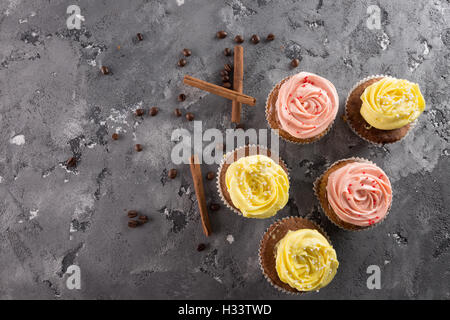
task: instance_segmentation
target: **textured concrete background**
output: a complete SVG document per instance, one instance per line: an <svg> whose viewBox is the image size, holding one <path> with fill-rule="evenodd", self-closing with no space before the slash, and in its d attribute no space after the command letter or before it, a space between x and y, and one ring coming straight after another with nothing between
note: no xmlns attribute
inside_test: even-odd
<svg viewBox="0 0 450 320"><path fill-rule="evenodd" d="M1 0L0 5L0 121L2 132L0 141L0 298L100 299L131 298L260 298L293 299L270 287L261 274L257 260L258 245L263 232L275 219L259 221L243 219L224 208L211 214L214 234L206 240L202 233L188 165L175 166L180 172L175 180L166 179L167 169L171 169L170 152L175 143L170 141L172 130L181 127L192 131L193 123L173 116L174 108L190 109L206 128L230 129L230 102L181 85L182 76L187 73L218 83L220 69L228 59L221 53L224 48L233 46L234 35L243 34L247 40L255 32L263 38L272 31L276 36L276 41L254 45L245 41L245 92L257 98L257 107L244 109L243 118L247 127L265 128L264 102L272 86L282 78L301 70L317 73L331 80L337 88L341 99L340 113L331 132L320 142L304 147L281 142L280 153L291 169L292 184L289 204L276 217L299 215L320 223L329 234L337 251L340 267L334 281L320 292L306 295L299 299L346 298L450 298L449 169L449 133L450 1L304 1L236 0L218 1L194 0L142 1L42 1ZM351 156L361 156L373 160L385 170L391 179L395 194L391 213L383 224L367 232L346 232L334 227L320 211L312 190L312 182L332 161ZM418 82L427 102L427 109L420 118L416 127L402 143L382 148L370 146L351 132L341 118L345 96L356 81L371 74L388 74ZM72 4L78 4L85 19L80 30L68 31L66 8ZM65 270L73 263L81 267L82 290L67 290ZM133 231L127 227L126 209L136 209L150 217L150 223ZM382 273L382 290L368 290L366 268L371 264L380 265ZM375 3L382 9L382 30L368 30L366 8ZM132 112L139 106L147 108L154 105L160 108L158 116L136 120ZM175 66L185 46L194 52L183 69ZM209 201L219 201L214 182L205 182ZM69 171L63 164L72 155L79 160L77 168ZM214 36L220 28L229 32L227 40L216 40ZM293 71L288 65L293 57L301 58L300 67ZM110 67L113 75L103 76L98 69L102 63ZM122 140L112 142L109 136L118 129L122 132ZM176 97L182 91L189 96L184 103L178 103ZM197 253L196 248L201 241L208 244L207 250ZM137 142L144 146L144 152L136 153L132 147ZM146 39L138 44L133 39L141 31ZM216 170L218 166L204 166L203 171Z"/></svg>

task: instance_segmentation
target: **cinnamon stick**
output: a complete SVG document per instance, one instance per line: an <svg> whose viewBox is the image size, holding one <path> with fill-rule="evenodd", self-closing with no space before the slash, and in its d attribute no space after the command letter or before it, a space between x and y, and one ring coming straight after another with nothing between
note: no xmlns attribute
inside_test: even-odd
<svg viewBox="0 0 450 320"><path fill-rule="evenodd" d="M206 202L201 170L198 156L195 154L190 157L190 169L193 180L194 186L195 191L202 223L203 230L205 235L208 236L212 233L210 222L207 210Z"/></svg>
<svg viewBox="0 0 450 320"><path fill-rule="evenodd" d="M251 106L253 106L257 103L255 98L233 90L227 89L223 87L201 80L188 75L185 75L184 79L184 83L188 85L192 86L228 99L231 100L235 100L242 103Z"/></svg>
<svg viewBox="0 0 450 320"><path fill-rule="evenodd" d="M234 48L234 66L233 87L234 91L241 93L243 92L243 75L244 71L243 52L243 47L237 44ZM232 102L232 108L231 121L234 123L240 123L241 115L242 103L234 100Z"/></svg>

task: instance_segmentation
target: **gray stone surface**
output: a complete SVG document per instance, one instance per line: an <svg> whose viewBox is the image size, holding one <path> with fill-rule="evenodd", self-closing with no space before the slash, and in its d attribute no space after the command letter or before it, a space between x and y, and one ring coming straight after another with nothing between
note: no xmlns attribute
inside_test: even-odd
<svg viewBox="0 0 450 320"><path fill-rule="evenodd" d="M238 0L216 1L196 0L142 1L42 1L2 0L0 4L0 122L2 130L0 143L0 298L100 299L133 298L263 298L286 299L363 298L450 298L449 169L449 130L450 5L448 1L375 1L382 9L381 31L366 28L367 8L374 1L302 1ZM317 73L331 80L338 89L341 102L339 115L331 132L320 142L304 147L281 142L280 153L291 169L292 184L289 203L276 217L299 215L319 222L331 237L340 261L337 276L329 286L318 292L296 298L279 293L266 282L259 269L257 257L258 245L263 232L275 219L257 221L243 219L224 208L211 215L214 234L206 240L202 233L188 166L171 164L170 153L174 144L170 139L173 130L180 127L192 131L193 123L173 116L175 106L193 112L204 128L230 129L230 102L183 86L181 80L185 73L218 83L221 65L228 61L221 50L232 45L233 35L242 34L248 39L255 32L263 38L271 31L276 35L276 41L254 45L245 41L245 92L257 98L257 107L244 107L243 118L247 127L265 128L264 102L271 88L281 79L300 70ZM346 232L334 227L320 211L312 190L312 182L331 162L350 156L361 156L373 160L387 172L392 181L395 194L391 213L383 224L366 232ZM387 74L419 82L428 105L414 130L401 143L383 148L370 146L351 132L341 118L345 96L356 81L371 74ZM71 4L78 4L85 19L80 30L68 31L66 9ZM125 213L126 209L135 209L150 216L150 222L142 228L129 230ZM67 290L65 270L72 264L81 266L82 290ZM374 263L382 269L382 290L368 290L366 268ZM141 105L146 108L157 104L161 112L154 118L134 119L133 110ZM185 46L194 52L183 69L175 66ZM219 201L214 183L206 182L208 201ZM72 155L79 160L77 168L69 171L63 164ZM180 175L174 180L166 179L166 170L176 166ZM214 39L215 31L227 30L230 36L224 40ZM293 71L288 65L294 56L301 60L299 68ZM113 75L103 76L98 69L103 64L110 67ZM133 151L134 139L145 147L142 153ZM189 97L181 105L175 97L183 91ZM121 129L122 139L111 142L110 135ZM208 243L208 249L199 253L195 249L200 242ZM141 31L146 39L140 43L132 40ZM217 169L217 165L203 166L204 172ZM231 234L235 242L226 241Z"/></svg>

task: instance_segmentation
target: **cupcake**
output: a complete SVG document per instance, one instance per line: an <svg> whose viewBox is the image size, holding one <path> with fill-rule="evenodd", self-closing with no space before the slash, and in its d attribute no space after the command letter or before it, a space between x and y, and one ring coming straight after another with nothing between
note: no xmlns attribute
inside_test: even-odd
<svg viewBox="0 0 450 320"><path fill-rule="evenodd" d="M217 175L217 187L223 201L228 207L237 213L249 218L267 218L273 216L286 205L289 197L289 179L287 167L282 160L271 155L270 150L256 146L246 146L228 153L225 155Z"/></svg>
<svg viewBox="0 0 450 320"><path fill-rule="evenodd" d="M342 160L335 163L320 177L316 181L314 185L315 192L320 202L322 209L331 221L338 226L347 230L360 230L369 228L379 223L384 220L388 213L392 202L392 189L389 179L384 171L368 160L356 158Z"/></svg>
<svg viewBox="0 0 450 320"><path fill-rule="evenodd" d="M381 75L369 77L361 81L353 88L348 96L345 109L347 122L352 130L359 136L369 142L379 145L397 142L401 140L410 130L414 122L425 109L425 101L422 95L418 84L405 80Z"/></svg>
<svg viewBox="0 0 450 320"><path fill-rule="evenodd" d="M298 217L289 217L278 221L271 225L266 232L263 237L260 244L259 257L260 265L263 273L267 280L276 288L286 293L297 294L305 292L318 290L329 284L335 276L339 264L336 253L329 241L326 234L322 229L312 222L306 219Z"/></svg>
<svg viewBox="0 0 450 320"><path fill-rule="evenodd" d="M325 135L331 127L336 117L339 106L339 100L337 91L333 84L328 80L315 74L304 72L286 78L276 85L269 95L266 105L266 117L269 125L272 129L277 130L280 136L284 139L288 141L301 144L305 144L317 141Z"/></svg>

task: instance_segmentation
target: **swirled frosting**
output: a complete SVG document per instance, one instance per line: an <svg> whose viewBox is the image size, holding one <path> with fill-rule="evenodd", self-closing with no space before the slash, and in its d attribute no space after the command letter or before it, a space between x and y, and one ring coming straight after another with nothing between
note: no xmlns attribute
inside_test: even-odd
<svg viewBox="0 0 450 320"><path fill-rule="evenodd" d="M336 214L343 221L359 226L366 226L371 225L383 219L387 213L390 207L392 199L392 191L390 182L386 174L380 168L373 164L366 162L351 162L333 172L329 175L326 188L329 203Z"/></svg>
<svg viewBox="0 0 450 320"><path fill-rule="evenodd" d="M289 231L277 245L276 260L276 271L281 281L300 291L307 291L318 290L326 285L334 278L339 264L336 253L325 237L316 230L308 229L302 229L295 231Z"/></svg>
<svg viewBox="0 0 450 320"><path fill-rule="evenodd" d="M305 72L302 72L291 77L284 83L280 87L276 103L277 116L281 125L281 128L296 138L305 139L316 136L325 131L334 120L338 111L339 103L338 95L334 86L331 82L324 78L314 74Z"/></svg>
<svg viewBox="0 0 450 320"><path fill-rule="evenodd" d="M269 157L262 155L253 155L241 158L230 165L227 170L225 179L227 188L234 206L239 209L245 217L254 218L266 218L274 215L287 204L289 196L289 181L288 176L281 166L276 163Z"/></svg>
<svg viewBox="0 0 450 320"><path fill-rule="evenodd" d="M418 118L425 108L425 101L420 91L418 84L409 82L410 81L389 77L385 77L366 88L361 96L362 104L360 112L363 118L372 126L378 129L385 130L391 130L403 127Z"/></svg>

